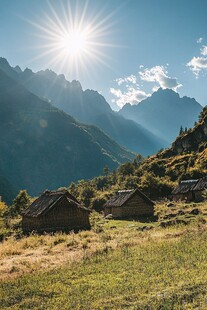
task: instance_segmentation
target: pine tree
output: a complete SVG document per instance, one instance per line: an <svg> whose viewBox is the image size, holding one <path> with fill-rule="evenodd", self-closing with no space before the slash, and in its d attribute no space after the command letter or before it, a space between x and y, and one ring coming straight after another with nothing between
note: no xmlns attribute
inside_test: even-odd
<svg viewBox="0 0 207 310"><path fill-rule="evenodd" d="M179 135L180 135L184 132L183 129L182 124L180 128Z"/></svg>
<svg viewBox="0 0 207 310"><path fill-rule="evenodd" d="M108 166L106 165L103 169L103 173L107 176L108 175L110 171Z"/></svg>
<svg viewBox="0 0 207 310"><path fill-rule="evenodd" d="M28 194L26 190L20 190L16 197L13 201L12 208L11 206L11 211L12 215L16 215L19 214L29 206L31 198Z"/></svg>

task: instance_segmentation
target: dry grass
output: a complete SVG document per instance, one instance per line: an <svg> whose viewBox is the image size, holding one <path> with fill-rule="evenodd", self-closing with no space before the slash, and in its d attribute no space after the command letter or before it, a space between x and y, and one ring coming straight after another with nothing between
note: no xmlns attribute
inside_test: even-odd
<svg viewBox="0 0 207 310"><path fill-rule="evenodd" d="M15 239L15 235L0 243L0 309L98 309L191 309L206 309L207 302L205 293L207 286L206 277L207 267L206 262L207 204L195 205L201 210L202 214L189 216L189 212L196 207L192 204L185 205L177 204L169 208L166 203L156 205L159 220L154 222L139 220L108 220L95 216L93 230L67 234L62 233L25 236L18 240ZM159 227L165 216L172 213L179 217L178 213L181 209L185 212L182 216L188 220L188 225L173 225L165 228Z"/></svg>
<svg viewBox="0 0 207 310"><path fill-rule="evenodd" d="M98 234L92 231L85 232L81 232L77 234L72 233L68 235L66 234L57 234L53 236L45 235L47 236L35 236L25 237L20 240L16 241L11 238L8 240L0 244L0 280L17 277L23 274L38 271L43 271L53 269L64 265L67 263L79 262L85 258L88 258L98 253L102 253L119 248L128 247L144 244L149 241L153 241L157 243L167 239L175 241L190 231L206 230L206 225L199 226L191 223L191 225L186 227L182 226L176 227L172 227L163 229L159 228L149 231L141 232L133 228L119 228L115 230L104 232Z"/></svg>
<svg viewBox="0 0 207 310"><path fill-rule="evenodd" d="M163 229L159 228L149 231L141 232L134 228L117 228L123 234L117 234L116 229L112 229L112 234L106 235L106 230L100 234L85 232L75 235L82 241L77 246L82 246L82 254L84 259L80 262L71 264L72 260L68 259L69 263L62 265L58 262L61 268L57 268L43 272L36 272L32 274L27 274L17 279L5 279L0 284L0 299L1 309L49 309L54 310L59 309L79 309L83 310L94 309L117 309L153 309L206 309L207 303L206 295L207 283L207 252L206 248L207 226L193 223L187 227L182 226ZM64 251L64 244L62 235L59 242L56 246ZM94 243L88 242L90 237L98 239ZM108 251L111 243L116 250ZM14 265L12 272L16 272Z"/></svg>
<svg viewBox="0 0 207 310"><path fill-rule="evenodd" d="M97 219L96 229L89 231L82 231L76 234L72 231L70 234L58 233L51 235L47 234L43 235L34 235L26 236L18 240L11 236L0 244L0 280L17 277L25 273L31 273L37 271L43 271L53 269L68 263L78 262L84 259L92 256L97 253L105 252L119 248L135 246L139 244L144 244L146 241L153 240L157 242L168 239L171 240L178 240L179 237L191 231L206 230L205 218L207 218L207 204L187 205L177 204L169 209L166 204L157 204L156 210L161 219L169 213L175 213L182 209L187 214L182 217L187 216L189 221L188 212L197 206L201 210L202 214L195 216L190 216L191 223L188 226L180 225L171 226L163 229L159 227L159 220L158 222L128 221ZM142 227L148 227L149 225L151 229L142 231Z"/></svg>

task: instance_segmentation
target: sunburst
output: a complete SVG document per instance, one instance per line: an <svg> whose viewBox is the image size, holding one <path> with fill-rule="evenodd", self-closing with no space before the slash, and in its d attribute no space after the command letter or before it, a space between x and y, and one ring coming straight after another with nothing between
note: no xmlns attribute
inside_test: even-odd
<svg viewBox="0 0 207 310"><path fill-rule="evenodd" d="M47 66L55 67L60 72L67 72L70 78L77 78L80 71L86 71L89 75L91 64L91 62L108 66L109 64L107 53L105 52L106 48L118 47L118 45L112 44L110 42L113 26L115 22L112 18L115 12L109 14L104 16L103 11L97 13L89 14L88 9L88 2L84 1L84 6L79 5L74 9L70 3L61 2L61 8L57 8L48 1L48 12L44 14L43 23L38 23L30 20L29 22L35 27L35 35L39 37L40 43L38 47L39 51L37 56L32 60L35 60L47 57Z"/></svg>

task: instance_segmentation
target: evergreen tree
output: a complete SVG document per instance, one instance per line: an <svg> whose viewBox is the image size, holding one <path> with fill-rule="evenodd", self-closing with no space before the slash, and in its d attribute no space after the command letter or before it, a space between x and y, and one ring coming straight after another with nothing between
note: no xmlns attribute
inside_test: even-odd
<svg viewBox="0 0 207 310"><path fill-rule="evenodd" d="M182 124L180 128L179 135L180 135L184 132L183 129Z"/></svg>
<svg viewBox="0 0 207 310"><path fill-rule="evenodd" d="M137 155L133 162L135 168L138 168L140 166L144 159L140 154L137 154Z"/></svg>
<svg viewBox="0 0 207 310"><path fill-rule="evenodd" d="M110 171L108 166L106 165L103 169L103 173L107 176L108 175Z"/></svg>
<svg viewBox="0 0 207 310"><path fill-rule="evenodd" d="M26 190L20 190L16 197L13 201L13 203L10 211L12 215L16 215L21 214L21 212L25 210L29 205L31 200L31 198L28 194Z"/></svg>
<svg viewBox="0 0 207 310"><path fill-rule="evenodd" d="M76 184L73 182L72 181L68 189L68 190L71 194L77 198L78 196L78 190Z"/></svg>

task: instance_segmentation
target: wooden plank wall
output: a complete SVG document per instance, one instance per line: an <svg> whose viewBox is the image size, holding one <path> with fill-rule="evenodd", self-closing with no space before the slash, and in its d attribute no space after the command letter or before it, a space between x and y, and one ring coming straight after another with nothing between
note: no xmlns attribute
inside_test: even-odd
<svg viewBox="0 0 207 310"><path fill-rule="evenodd" d="M89 212L73 206L69 206L67 202L62 202L61 204L56 206L55 208L45 215L38 218L35 218L23 216L22 227L24 231L30 231L34 230L39 231L48 231L63 230L78 229L82 228L85 229L90 228L89 217Z"/></svg>
<svg viewBox="0 0 207 310"><path fill-rule="evenodd" d="M105 216L111 213L112 214L114 218L125 218L133 216L152 215L154 214L154 209L152 205L146 202L145 202L143 198L137 194L137 195L132 196L123 206L119 207L106 207L104 211Z"/></svg>

